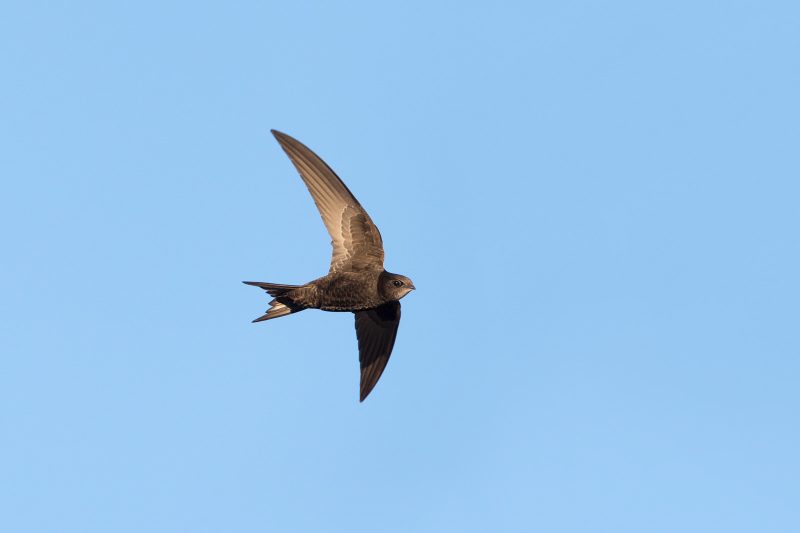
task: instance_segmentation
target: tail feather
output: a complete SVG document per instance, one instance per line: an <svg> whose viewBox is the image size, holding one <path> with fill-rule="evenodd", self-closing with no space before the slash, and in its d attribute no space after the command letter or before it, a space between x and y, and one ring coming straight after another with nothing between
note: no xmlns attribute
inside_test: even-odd
<svg viewBox="0 0 800 533"><path fill-rule="evenodd" d="M296 285L290 285L259 282L252 282L246 281L242 283L262 288L275 298L268 304L271 306L267 313L253 320L254 323L285 316L303 309L303 307L296 305L288 295L289 292L300 287Z"/></svg>
<svg viewBox="0 0 800 533"><path fill-rule="evenodd" d="M270 302L271 308L267 312L267 313L257 318L252 321L254 323L263 321L288 315L296 311L298 309L293 309L288 306L274 300Z"/></svg>
<svg viewBox="0 0 800 533"><path fill-rule="evenodd" d="M261 288L268 292L271 296L276 297L283 296L290 291L298 288L301 286L295 285L277 284L273 283L261 282L245 281L242 283Z"/></svg>

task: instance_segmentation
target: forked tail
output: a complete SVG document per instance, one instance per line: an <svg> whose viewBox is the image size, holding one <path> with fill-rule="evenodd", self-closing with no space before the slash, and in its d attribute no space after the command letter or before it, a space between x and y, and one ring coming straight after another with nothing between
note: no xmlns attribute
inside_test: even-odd
<svg viewBox="0 0 800 533"><path fill-rule="evenodd" d="M253 322L259 322L288 315L303 310L302 306L296 304L289 295L291 291L300 287L296 285L290 285L261 282L254 282L244 281L245 284L262 288L275 298L269 302L270 308L267 313L253 320Z"/></svg>

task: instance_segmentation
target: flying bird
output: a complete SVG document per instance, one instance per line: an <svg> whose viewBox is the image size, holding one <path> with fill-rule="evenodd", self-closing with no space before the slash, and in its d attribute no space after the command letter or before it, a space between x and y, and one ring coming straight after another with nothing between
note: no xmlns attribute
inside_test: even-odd
<svg viewBox="0 0 800 533"><path fill-rule="evenodd" d="M400 299L416 288L407 276L387 272L384 268L384 250L380 233L368 214L346 186L330 167L310 149L289 135L273 130L273 134L296 168L310 193L332 240L332 256L328 274L303 285L292 285L247 281L243 283L262 288L273 297L266 313L252 322L259 322L289 315L307 309L354 313L361 373L360 384L360 402L368 396L382 375L393 349L401 314Z"/></svg>

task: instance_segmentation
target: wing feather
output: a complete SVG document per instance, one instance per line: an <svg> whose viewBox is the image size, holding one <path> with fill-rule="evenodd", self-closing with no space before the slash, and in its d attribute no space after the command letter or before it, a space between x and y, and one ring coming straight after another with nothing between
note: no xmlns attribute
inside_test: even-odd
<svg viewBox="0 0 800 533"><path fill-rule="evenodd" d="M272 132L296 168L307 187L316 205L331 238L333 247L330 272L349 270L382 270L384 257L382 239L379 231L363 208L346 186L330 167L312 151L294 138L272 129Z"/></svg>
<svg viewBox="0 0 800 533"><path fill-rule="evenodd" d="M355 324L359 348L359 357L361 370L360 393L360 402L364 400L370 393L380 378L387 364L395 342L401 314L401 307L399 301L394 301L382 305L374 309L355 312Z"/></svg>

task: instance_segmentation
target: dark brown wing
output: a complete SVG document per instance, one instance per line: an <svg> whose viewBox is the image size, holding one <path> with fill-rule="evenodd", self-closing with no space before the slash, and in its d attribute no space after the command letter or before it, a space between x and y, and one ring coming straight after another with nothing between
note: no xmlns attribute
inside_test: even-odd
<svg viewBox="0 0 800 533"><path fill-rule="evenodd" d="M333 251L329 272L356 270L383 270L384 255L381 235L367 213L345 185L329 166L312 151L294 138L272 129L272 132L297 169L313 198L332 240Z"/></svg>
<svg viewBox="0 0 800 533"><path fill-rule="evenodd" d="M396 336L401 314L400 302L394 301L382 305L377 308L368 310L355 312L355 324L359 348L359 357L361 370L360 393L360 401L364 401L378 381L390 357Z"/></svg>

